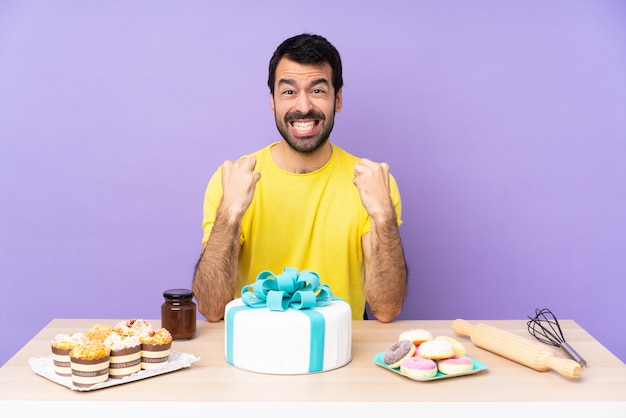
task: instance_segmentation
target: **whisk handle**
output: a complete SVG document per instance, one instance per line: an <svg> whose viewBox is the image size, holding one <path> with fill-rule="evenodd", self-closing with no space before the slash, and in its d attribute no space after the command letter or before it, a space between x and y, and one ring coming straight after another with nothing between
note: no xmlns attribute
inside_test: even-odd
<svg viewBox="0 0 626 418"><path fill-rule="evenodd" d="M566 342L562 342L561 346L573 360L580 364L581 367L586 367L587 365L586 361Z"/></svg>

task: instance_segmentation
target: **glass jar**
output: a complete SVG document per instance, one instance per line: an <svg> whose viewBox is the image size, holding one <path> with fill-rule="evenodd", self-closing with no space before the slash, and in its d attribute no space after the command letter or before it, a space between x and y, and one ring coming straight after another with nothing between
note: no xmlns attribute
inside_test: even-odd
<svg viewBox="0 0 626 418"><path fill-rule="evenodd" d="M195 335L196 329L196 305L193 301L193 292L188 289L172 289L164 291L163 295L166 301L161 305L161 326L166 329L171 333L174 340L185 340L190 339Z"/></svg>

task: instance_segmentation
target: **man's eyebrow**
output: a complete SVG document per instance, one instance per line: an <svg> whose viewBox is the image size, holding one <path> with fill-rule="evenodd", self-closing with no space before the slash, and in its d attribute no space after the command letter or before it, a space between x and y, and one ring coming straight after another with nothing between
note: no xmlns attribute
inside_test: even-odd
<svg viewBox="0 0 626 418"><path fill-rule="evenodd" d="M315 86L321 84L323 84L330 85L330 84L327 78L323 77L322 77L312 81L309 85L311 86ZM282 85L284 84L292 86L294 86L297 84L295 80L291 79L280 79L278 83L278 85Z"/></svg>
<svg viewBox="0 0 626 418"><path fill-rule="evenodd" d="M312 84L309 85L314 86L321 84L325 84L328 85L330 84L328 80L326 78L322 77L322 78L317 79L310 83Z"/></svg>
<svg viewBox="0 0 626 418"><path fill-rule="evenodd" d="M294 85L296 84L294 80L290 79L280 79L278 83L278 85L286 84L289 85Z"/></svg>

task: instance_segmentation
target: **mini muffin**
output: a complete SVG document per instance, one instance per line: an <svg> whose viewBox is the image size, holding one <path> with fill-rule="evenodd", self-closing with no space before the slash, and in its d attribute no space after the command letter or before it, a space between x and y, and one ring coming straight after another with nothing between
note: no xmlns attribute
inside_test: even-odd
<svg viewBox="0 0 626 418"><path fill-rule="evenodd" d="M72 381L75 386L82 387L89 387L95 384L109 380L110 349L104 343L98 342L87 342L74 347L70 352L70 358L72 374Z"/></svg>
<svg viewBox="0 0 626 418"><path fill-rule="evenodd" d="M138 338L141 342L141 369L154 369L163 367L167 364L173 338L170 332L164 328L154 329L143 334Z"/></svg>
<svg viewBox="0 0 626 418"><path fill-rule="evenodd" d="M151 330L152 330L152 325L148 321L141 319L129 319L131 320L118 322L114 327L115 332L121 335L129 336L130 335L134 335L139 336Z"/></svg>
<svg viewBox="0 0 626 418"><path fill-rule="evenodd" d="M133 335L129 336L120 335L116 333L112 333L104 342L110 350L109 378L122 378L128 376L141 370L141 343L138 337Z"/></svg>
<svg viewBox="0 0 626 418"><path fill-rule="evenodd" d="M73 334L57 334L51 342L51 347L54 369L55 373L67 377L71 376L70 350L80 344L87 342L88 340L87 336L83 333L75 333Z"/></svg>
<svg viewBox="0 0 626 418"><path fill-rule="evenodd" d="M86 333L87 337L94 342L102 342L113 332L113 328L109 325L105 324L94 324Z"/></svg>

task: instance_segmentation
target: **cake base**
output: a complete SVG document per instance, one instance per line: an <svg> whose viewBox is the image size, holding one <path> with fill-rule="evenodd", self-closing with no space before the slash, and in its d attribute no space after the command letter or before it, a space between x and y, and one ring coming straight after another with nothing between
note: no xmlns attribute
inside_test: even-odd
<svg viewBox="0 0 626 418"><path fill-rule="evenodd" d="M227 304L225 312L225 356L228 363L238 368L249 371L270 374L306 374L329 371L342 367L351 361L351 346L352 330L351 307L342 299L334 299L325 306L306 309L288 309L284 311L272 311L266 308L250 308L239 298Z"/></svg>

